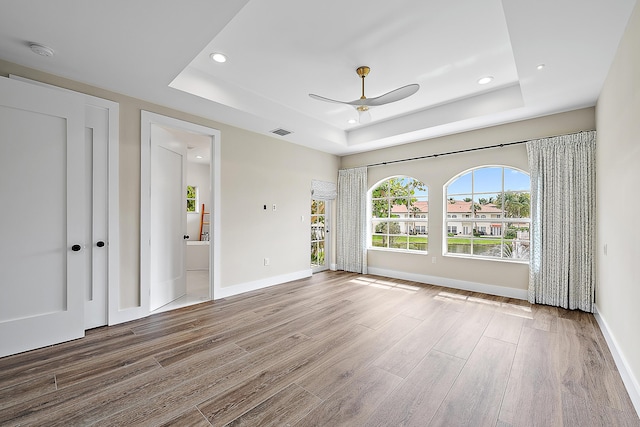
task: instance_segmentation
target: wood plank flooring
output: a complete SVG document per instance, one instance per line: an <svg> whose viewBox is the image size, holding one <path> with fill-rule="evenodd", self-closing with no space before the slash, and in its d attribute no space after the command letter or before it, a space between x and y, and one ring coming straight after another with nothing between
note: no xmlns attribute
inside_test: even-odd
<svg viewBox="0 0 640 427"><path fill-rule="evenodd" d="M205 303L155 315L121 325L92 329L83 339L0 359L0 425L99 426L129 425L144 426L606 426L640 426L640 420L634 410L611 355L592 315L530 304L522 301L374 276L325 271L312 277L215 302Z"/></svg>

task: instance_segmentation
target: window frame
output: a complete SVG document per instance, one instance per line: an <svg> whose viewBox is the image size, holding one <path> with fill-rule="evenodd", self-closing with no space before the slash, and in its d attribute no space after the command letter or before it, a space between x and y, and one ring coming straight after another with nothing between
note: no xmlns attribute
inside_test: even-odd
<svg viewBox="0 0 640 427"><path fill-rule="evenodd" d="M422 195L416 196L418 202L425 202L429 203L429 186L423 181L410 175L394 175L383 178L369 188L367 195L367 250L373 250L408 253L415 254L428 254L429 236L429 212L417 212L412 215L408 212L406 218L393 218L390 212L386 222L412 223L415 228L422 227L426 228L424 233L413 234L408 231L408 227L405 227L405 232L398 234L385 233L383 234L373 233L374 223L381 223L386 218L373 218L373 201L386 199L388 203L399 197L390 194L386 197L382 198L373 198L373 192L385 182L394 179L411 179L422 183L426 191L426 196ZM411 240L411 236L422 237L426 237L425 250L414 249L410 249ZM391 237L395 236L406 237L407 245L403 248L398 248L390 247ZM387 246L373 246L373 235L383 236L388 237Z"/></svg>
<svg viewBox="0 0 640 427"><path fill-rule="evenodd" d="M485 195L498 194L528 193L530 201L531 184L527 190L505 190L505 171L512 170L524 174L530 178L530 173L517 167L497 164L476 166L463 171L452 177L443 187L443 224L442 255L449 257L529 264L530 256L526 258L514 258L506 257L502 249L499 257L473 253L473 242L482 238L473 234L473 230L483 228L485 232L492 229L492 224L500 223L500 244L503 248L506 241L528 242L530 249L531 235L530 227L531 223L531 211L527 218L508 217L503 204L500 213L495 215L477 214L473 209L473 204L476 197ZM456 253L447 251L449 239L448 232L450 224L455 222L465 222L471 223L472 234L468 237L471 242L470 253ZM487 168L501 168L501 191L494 192L484 191L475 192L473 171ZM471 215L464 215L456 221L447 217L447 205L452 198L471 195L472 211ZM529 240L523 239L505 239L505 232L509 223L527 224L529 235ZM471 173L471 192L449 194L448 189L451 184L468 173Z"/></svg>

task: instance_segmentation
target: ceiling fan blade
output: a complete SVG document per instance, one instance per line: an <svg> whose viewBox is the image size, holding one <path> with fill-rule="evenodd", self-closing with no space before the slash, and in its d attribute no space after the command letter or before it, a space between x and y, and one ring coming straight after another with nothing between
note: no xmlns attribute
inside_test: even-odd
<svg viewBox="0 0 640 427"><path fill-rule="evenodd" d="M310 97L317 100L326 102L342 104L353 105L352 103L343 101L335 100L317 95L313 94L309 94Z"/></svg>
<svg viewBox="0 0 640 427"><path fill-rule="evenodd" d="M418 91L420 87L419 84L409 84L411 85L404 86L377 97L373 98L368 98L364 100L357 100L360 101L367 101L364 103L358 104L356 105L378 106L398 101L408 97L412 95Z"/></svg>

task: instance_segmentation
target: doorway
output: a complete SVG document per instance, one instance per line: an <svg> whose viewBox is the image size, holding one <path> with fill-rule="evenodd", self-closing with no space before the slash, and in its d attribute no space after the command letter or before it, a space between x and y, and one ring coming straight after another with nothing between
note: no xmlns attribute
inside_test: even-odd
<svg viewBox="0 0 640 427"><path fill-rule="evenodd" d="M148 197L141 197L141 243L141 275L141 302L150 314L213 299L219 283L218 216L220 172L220 131L148 112L142 110L141 131L142 140L141 155L141 189ZM199 229L194 232L186 207L197 203L188 187L198 187L200 199L208 201L209 233L210 238L206 245L201 242ZM208 176L197 186L187 180L190 155L209 158ZM209 268L190 275L188 268L192 246L199 246L198 251L206 260ZM192 152L196 146L205 145L207 154Z"/></svg>
<svg viewBox="0 0 640 427"><path fill-rule="evenodd" d="M210 165L211 138L207 136L159 125L152 125L151 206L152 212L162 208L164 215L153 215L151 220L152 234L158 236L156 245L151 245L151 296L150 309L154 314L210 300L211 294L209 275L210 265L211 170ZM175 169L172 173L171 164L164 164L162 157L175 158ZM171 254L163 259L163 255L157 250L162 247L167 248ZM176 218L169 220L166 213L171 211L175 212ZM166 244L173 234L175 245L163 244L162 237ZM174 201L167 196L175 192ZM164 278L157 277L163 270L165 274ZM164 156L156 155L163 152Z"/></svg>

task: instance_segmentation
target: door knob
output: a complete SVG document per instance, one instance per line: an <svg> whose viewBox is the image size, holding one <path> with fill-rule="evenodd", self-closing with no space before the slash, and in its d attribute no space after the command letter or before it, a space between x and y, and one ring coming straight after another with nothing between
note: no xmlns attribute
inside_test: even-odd
<svg viewBox="0 0 640 427"><path fill-rule="evenodd" d="M80 251L81 249L81 245L76 244L71 247L72 251Z"/></svg>
<svg viewBox="0 0 640 427"><path fill-rule="evenodd" d="M97 247L104 247L105 245L106 244L102 241L99 241L96 243Z"/></svg>
<svg viewBox="0 0 640 427"><path fill-rule="evenodd" d="M190 236L188 235L183 235L183 239L187 240L187 238L188 240Z"/></svg>

